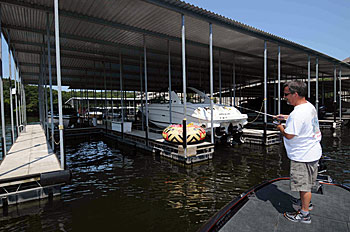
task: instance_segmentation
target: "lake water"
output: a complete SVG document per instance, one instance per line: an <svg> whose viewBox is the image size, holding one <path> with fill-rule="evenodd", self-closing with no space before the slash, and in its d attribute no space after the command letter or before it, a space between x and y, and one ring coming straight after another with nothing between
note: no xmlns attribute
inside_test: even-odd
<svg viewBox="0 0 350 232"><path fill-rule="evenodd" d="M112 141L102 141L99 137L88 141L73 140L67 146L67 163L73 174L72 183L62 188L63 194L52 202L44 200L32 202L10 207L7 215L1 214L0 219L0 231L195 231L222 207L247 189L266 180L281 176L288 176L289 170L289 162L282 144L268 147L246 144L238 145L234 147L222 146L216 148L213 160L187 167L152 154L138 151L131 147L122 147ZM335 135L329 130L323 130L323 138L322 142L324 154L331 160L327 161L328 173L337 182L350 186L350 145L349 128L344 128Z"/></svg>

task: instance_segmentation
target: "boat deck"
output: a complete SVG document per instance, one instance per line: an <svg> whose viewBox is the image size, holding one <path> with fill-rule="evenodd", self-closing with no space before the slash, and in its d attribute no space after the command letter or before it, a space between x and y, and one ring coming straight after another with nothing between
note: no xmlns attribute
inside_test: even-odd
<svg viewBox="0 0 350 232"><path fill-rule="evenodd" d="M350 232L350 191L334 185L322 184L322 193L314 193L312 199L314 207L311 213L312 224L307 224L292 222L283 217L283 212L294 211L291 201L292 197L298 197L298 193L289 191L289 180L280 180L267 185L252 194L248 195L245 203L223 226L219 231L238 231L242 232L247 231L279 231L283 232L314 231L320 232L325 231L339 231ZM221 217L219 221L226 217Z"/></svg>

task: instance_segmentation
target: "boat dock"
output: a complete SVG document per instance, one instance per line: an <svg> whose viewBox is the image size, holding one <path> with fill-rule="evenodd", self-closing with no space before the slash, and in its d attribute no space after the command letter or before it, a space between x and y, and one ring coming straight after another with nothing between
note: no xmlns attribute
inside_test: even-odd
<svg viewBox="0 0 350 232"><path fill-rule="evenodd" d="M34 125L27 125L25 130L19 136L0 165L0 207L36 199L39 199L49 197L49 198L60 194L61 189L61 185L68 181L70 177L69 171L61 169L59 161L48 144L43 130L40 124L36 124Z"/></svg>
<svg viewBox="0 0 350 232"><path fill-rule="evenodd" d="M279 131L275 130L266 130L266 143L264 140L264 130L258 129L252 129L244 128L242 138L245 143L259 144L264 145L270 145L277 144L281 143L281 136Z"/></svg>
<svg viewBox="0 0 350 232"><path fill-rule="evenodd" d="M312 195L312 202L314 207L311 213L311 224L305 224L292 222L283 217L283 213L296 211L292 205L292 198L298 197L298 193L290 191L288 178L280 178L262 184L248 191L228 204L205 224L200 231L238 231L242 232L255 231L279 231L283 232L314 231L346 231L350 231L349 227L350 223L350 190L343 186L320 181L320 187L318 191Z"/></svg>
<svg viewBox="0 0 350 232"><path fill-rule="evenodd" d="M110 127L106 130L101 129L104 132L105 136L116 140L123 143L152 152L173 160L187 164L191 164L207 160L212 159L214 151L214 144L208 142L204 142L193 144L187 145L186 153L182 145L168 142L163 139L161 132L148 132L148 138L146 138L146 132L141 130L132 129L131 131L123 133L123 134L119 131L114 130Z"/></svg>

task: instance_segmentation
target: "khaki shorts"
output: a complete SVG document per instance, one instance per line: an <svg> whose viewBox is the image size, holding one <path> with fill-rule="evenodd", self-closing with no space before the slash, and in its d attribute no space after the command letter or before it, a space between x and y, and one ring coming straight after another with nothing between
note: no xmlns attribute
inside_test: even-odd
<svg viewBox="0 0 350 232"><path fill-rule="evenodd" d="M290 167L290 185L291 191L300 191L311 192L311 190L316 184L316 180L318 172L318 159L317 161L309 162L299 162L291 160Z"/></svg>

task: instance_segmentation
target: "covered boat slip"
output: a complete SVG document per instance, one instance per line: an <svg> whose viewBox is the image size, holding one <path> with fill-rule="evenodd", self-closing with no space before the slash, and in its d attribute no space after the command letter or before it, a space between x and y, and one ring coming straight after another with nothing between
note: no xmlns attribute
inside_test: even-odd
<svg viewBox="0 0 350 232"><path fill-rule="evenodd" d="M69 172L61 169L59 161L48 144L43 130L40 124L33 125L27 125L26 130L21 133L13 145L0 165L0 206L4 206L35 199L47 197L51 194L53 196L60 193L60 185L67 181L69 178Z"/></svg>
<svg viewBox="0 0 350 232"><path fill-rule="evenodd" d="M323 77L332 83L321 95L334 93L334 101L337 102L339 95L347 91L348 81L347 77L350 73L350 65L327 55L280 37L270 34L236 21L178 0L112 0L93 1L77 0L73 2L66 0L55 1L29 0L20 1L14 0L0 0L2 11L1 19L3 34L15 56L16 63L25 84L39 84L42 90L51 80L53 84L61 85L68 86L76 98L82 93L101 91L107 98L112 97L114 91L122 92L133 91L141 92L144 97L140 102L147 107L148 93L171 89L176 86L182 86L184 91L188 85L204 91L213 99L215 92L219 102L234 105L243 99L258 96L263 98L264 112L270 112L266 98L275 94L280 102L280 85L283 80L298 78L307 81L310 86L308 96L318 104L319 95L318 88L318 78ZM44 102L41 111L43 125L46 125ZM123 108L123 101L107 106L112 108L118 104ZM47 97L41 96L42 102L49 101ZM272 82L275 88L266 88ZM50 56L56 56L56 61ZM145 130L148 130L147 120ZM52 46L55 39L56 46ZM58 3L55 9L54 2ZM268 122L265 116L264 123ZM56 19L53 24L54 15Z"/></svg>
<svg viewBox="0 0 350 232"><path fill-rule="evenodd" d="M312 195L312 202L314 206L311 212L311 224L296 223L288 220L282 216L284 212L294 211L291 201L293 197L298 197L298 192L290 192L289 184L289 180L282 179L267 184L260 188L250 191L247 195L241 194L242 197L232 202L225 207L206 224L200 231L235 231L239 232L264 231L296 232L301 231L305 232L309 231L326 232L335 231L350 232L350 189L343 188L339 186L326 183L321 184L321 191Z"/></svg>

